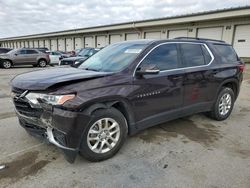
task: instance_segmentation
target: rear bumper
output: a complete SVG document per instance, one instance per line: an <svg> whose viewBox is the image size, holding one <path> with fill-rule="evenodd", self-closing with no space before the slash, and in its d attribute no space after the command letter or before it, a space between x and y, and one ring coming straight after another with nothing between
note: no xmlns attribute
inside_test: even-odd
<svg viewBox="0 0 250 188"><path fill-rule="evenodd" d="M47 111L42 114L40 118L30 117L21 114L17 111L18 118L21 126L28 132L33 136L41 138L46 141L53 144L62 150L64 154L67 161L73 163L79 151L83 133L84 133L86 125L90 122L90 116L77 112L73 112L55 108L52 113Z"/></svg>

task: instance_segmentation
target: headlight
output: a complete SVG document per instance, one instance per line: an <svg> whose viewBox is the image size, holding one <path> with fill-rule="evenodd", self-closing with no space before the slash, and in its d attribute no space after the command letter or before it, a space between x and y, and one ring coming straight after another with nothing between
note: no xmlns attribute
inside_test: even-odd
<svg viewBox="0 0 250 188"><path fill-rule="evenodd" d="M75 61L75 64L79 64L80 62L79 61Z"/></svg>
<svg viewBox="0 0 250 188"><path fill-rule="evenodd" d="M52 95L37 93L29 93L25 96L32 104L37 105L39 105L39 103L38 99L40 99L44 100L48 103L54 105L61 105L65 103L67 101L74 98L75 96L74 94L64 95Z"/></svg>

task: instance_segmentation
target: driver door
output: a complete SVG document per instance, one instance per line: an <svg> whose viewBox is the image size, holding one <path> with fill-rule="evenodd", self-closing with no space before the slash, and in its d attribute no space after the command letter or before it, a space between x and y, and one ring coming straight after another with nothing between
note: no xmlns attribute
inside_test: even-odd
<svg viewBox="0 0 250 188"><path fill-rule="evenodd" d="M137 89L134 95L133 105L135 110L135 118L137 122L142 122L148 120L152 120L154 122L162 119L167 118L167 114L174 110L177 110L181 108L183 103L183 85L184 71L178 68L180 67L180 63L179 52L177 44L171 43L167 44L163 44L159 46L154 49L146 56L137 69L139 71L142 67L146 65L153 65L161 71L157 74L139 76L135 76L134 81L134 85Z"/></svg>

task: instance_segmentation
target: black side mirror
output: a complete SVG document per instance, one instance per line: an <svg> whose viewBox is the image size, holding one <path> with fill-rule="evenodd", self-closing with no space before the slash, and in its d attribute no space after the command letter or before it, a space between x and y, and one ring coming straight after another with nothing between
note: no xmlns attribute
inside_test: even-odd
<svg viewBox="0 0 250 188"><path fill-rule="evenodd" d="M16 53L13 55L17 56L19 54Z"/></svg>
<svg viewBox="0 0 250 188"><path fill-rule="evenodd" d="M152 65L144 65L138 68L136 72L136 74L140 76L145 75L154 75L159 73L161 71L156 67L158 66L154 65L150 64Z"/></svg>

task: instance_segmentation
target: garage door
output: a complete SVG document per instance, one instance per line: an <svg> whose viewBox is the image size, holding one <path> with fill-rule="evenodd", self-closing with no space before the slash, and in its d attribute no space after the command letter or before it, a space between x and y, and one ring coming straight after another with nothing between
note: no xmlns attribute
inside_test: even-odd
<svg viewBox="0 0 250 188"><path fill-rule="evenodd" d="M27 47L29 47L29 42L27 41L25 41L25 47L29 48Z"/></svg>
<svg viewBox="0 0 250 188"><path fill-rule="evenodd" d="M84 47L94 47L93 41L93 37L85 37L84 40L85 44Z"/></svg>
<svg viewBox="0 0 250 188"><path fill-rule="evenodd" d="M50 41L49 40L45 40L44 43L44 47L48 48L49 50L50 48Z"/></svg>
<svg viewBox="0 0 250 188"><path fill-rule="evenodd" d="M234 39L234 43L233 45L236 51L240 57L250 57L250 25L243 25L239 26L236 26L235 34Z"/></svg>
<svg viewBox="0 0 250 188"><path fill-rule="evenodd" d="M212 39L221 40L222 38L223 28L221 27L214 27L212 28L199 28L198 31L197 37L200 38L205 38Z"/></svg>
<svg viewBox="0 0 250 188"><path fill-rule="evenodd" d="M61 51L65 51L65 39L58 39L58 50Z"/></svg>
<svg viewBox="0 0 250 188"><path fill-rule="evenodd" d="M36 39L34 42L34 48L38 48L39 47L38 42Z"/></svg>
<svg viewBox="0 0 250 188"><path fill-rule="evenodd" d="M139 38L139 34L137 33L128 33L130 34L126 34L126 40L137 40Z"/></svg>
<svg viewBox="0 0 250 188"><path fill-rule="evenodd" d="M145 32L145 34L144 38L147 39L161 39L161 32L160 31L158 32Z"/></svg>
<svg viewBox="0 0 250 188"><path fill-rule="evenodd" d="M96 47L99 48L103 47L107 45L106 40L106 36L97 36L96 39Z"/></svg>
<svg viewBox="0 0 250 188"><path fill-rule="evenodd" d="M21 43L21 47L25 47L25 41L22 41Z"/></svg>
<svg viewBox="0 0 250 188"><path fill-rule="evenodd" d="M171 39L178 37L187 37L188 35L188 30L170 30L168 33L168 38Z"/></svg>
<svg viewBox="0 0 250 188"><path fill-rule="evenodd" d="M56 39L52 39L51 42L51 49L52 51L56 51L57 49L57 40Z"/></svg>
<svg viewBox="0 0 250 188"><path fill-rule="evenodd" d="M79 49L84 47L83 44L82 38L78 37L80 38L76 38L74 39L75 41L75 45L74 49Z"/></svg>
<svg viewBox="0 0 250 188"><path fill-rule="evenodd" d="M69 52L73 50L73 42L72 38L67 38L66 41L66 51Z"/></svg>
<svg viewBox="0 0 250 188"><path fill-rule="evenodd" d="M33 45L33 41L29 41L29 47L31 48L35 47Z"/></svg>
<svg viewBox="0 0 250 188"><path fill-rule="evenodd" d="M43 48L44 46L44 40L39 40L39 47Z"/></svg>
<svg viewBox="0 0 250 188"><path fill-rule="evenodd" d="M110 35L110 44L116 43L121 41L121 35L119 34L113 34L115 35Z"/></svg>
<svg viewBox="0 0 250 188"><path fill-rule="evenodd" d="M21 48L21 43L19 42L17 42L17 48Z"/></svg>

